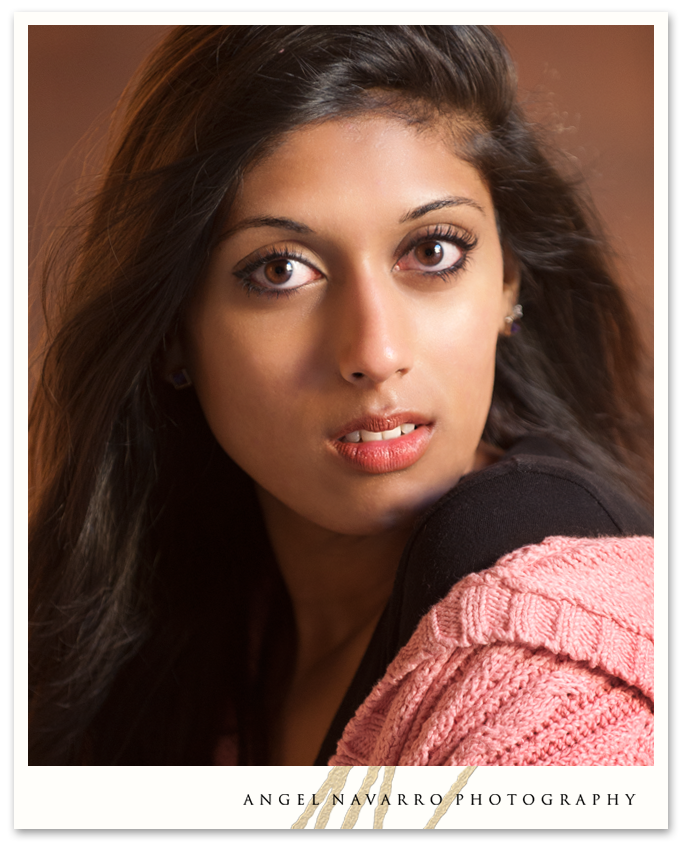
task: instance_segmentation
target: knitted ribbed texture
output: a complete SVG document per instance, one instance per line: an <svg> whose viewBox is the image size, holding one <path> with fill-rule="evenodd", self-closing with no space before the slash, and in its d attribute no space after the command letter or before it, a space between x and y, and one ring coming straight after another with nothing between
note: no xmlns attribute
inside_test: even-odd
<svg viewBox="0 0 692 850"><path fill-rule="evenodd" d="M416 631L347 726L330 765L626 765L653 764L653 541L646 537L581 539L555 537L510 553L489 570L467 576L423 618Z"/></svg>

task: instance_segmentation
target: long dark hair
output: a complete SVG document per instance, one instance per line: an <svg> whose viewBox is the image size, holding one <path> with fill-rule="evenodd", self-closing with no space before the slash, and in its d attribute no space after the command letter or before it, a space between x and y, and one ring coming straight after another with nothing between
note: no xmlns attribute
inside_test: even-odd
<svg viewBox="0 0 692 850"><path fill-rule="evenodd" d="M208 764L219 733L238 731L240 763L263 764L268 757L267 688L277 635L291 635L290 605L263 531L252 483L215 443L193 393L176 393L160 378L158 366L168 335L175 331L245 169L264 155L290 129L339 115L382 109L415 123L466 116L457 140L460 154L477 167L491 191L502 241L521 269L522 334L498 342L495 391L484 439L503 449L527 432L548 434L582 463L638 494L645 492L641 442L648 420L638 389L638 342L630 314L610 271L607 249L595 219L570 182L560 176L518 107L513 66L499 38L486 27L392 26L193 26L174 29L147 62L134 89L99 189L72 222L44 267L44 299L51 302L42 368L31 409L30 630L30 762L34 764Z"/></svg>

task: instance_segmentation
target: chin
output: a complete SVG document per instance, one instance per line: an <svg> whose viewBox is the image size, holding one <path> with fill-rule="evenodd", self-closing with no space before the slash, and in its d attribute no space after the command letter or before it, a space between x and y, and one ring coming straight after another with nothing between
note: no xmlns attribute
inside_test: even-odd
<svg viewBox="0 0 692 850"><path fill-rule="evenodd" d="M371 514L365 515L355 515L351 517L341 517L328 525L323 523L323 527L338 534L361 537L373 536L404 529L409 529L413 526L418 514L413 512L392 511L375 517Z"/></svg>
<svg viewBox="0 0 692 850"><path fill-rule="evenodd" d="M341 534L357 536L371 536L401 529L411 528L420 515L453 487L457 479L450 483L433 489L422 496L420 490L407 498L388 500L382 498L357 500L357 504L351 503L349 509L333 511L314 519L317 523L328 530Z"/></svg>

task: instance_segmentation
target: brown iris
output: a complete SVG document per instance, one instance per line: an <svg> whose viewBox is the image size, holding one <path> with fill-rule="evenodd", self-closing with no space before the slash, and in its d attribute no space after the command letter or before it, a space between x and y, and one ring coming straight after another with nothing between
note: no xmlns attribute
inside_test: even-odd
<svg viewBox="0 0 692 850"><path fill-rule="evenodd" d="M264 273L266 278L271 284L278 285L287 283L290 279L294 270L293 263L287 259L275 260L267 264L264 268Z"/></svg>
<svg viewBox="0 0 692 850"><path fill-rule="evenodd" d="M441 244L436 241L431 240L419 244L414 251L415 257L421 264L429 266L434 266L440 263L444 255L444 250Z"/></svg>

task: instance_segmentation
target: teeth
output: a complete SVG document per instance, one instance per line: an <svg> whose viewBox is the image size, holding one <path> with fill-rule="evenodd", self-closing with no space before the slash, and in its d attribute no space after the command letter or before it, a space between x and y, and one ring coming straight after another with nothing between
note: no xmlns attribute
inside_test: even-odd
<svg viewBox="0 0 692 850"><path fill-rule="evenodd" d="M354 431L344 436L342 440L349 443L367 442L394 439L394 438L411 433L417 427L411 423L405 423L390 430L379 432L372 432L365 430Z"/></svg>

